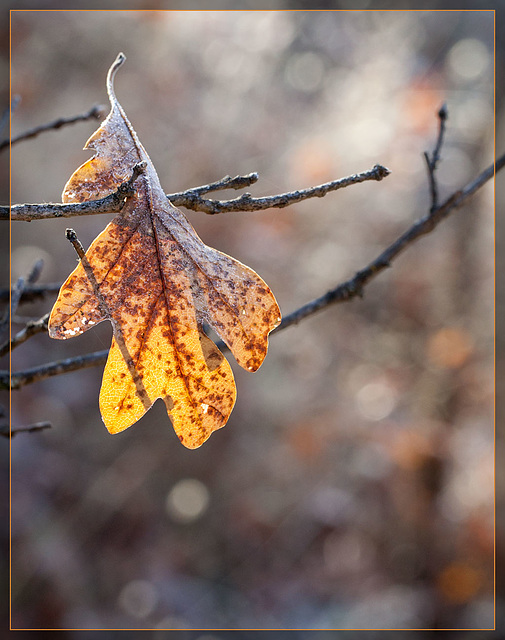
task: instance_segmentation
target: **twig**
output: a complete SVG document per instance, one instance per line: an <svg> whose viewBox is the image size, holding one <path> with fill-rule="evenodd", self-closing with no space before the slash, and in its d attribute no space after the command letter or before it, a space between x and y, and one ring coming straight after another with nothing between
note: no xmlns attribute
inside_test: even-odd
<svg viewBox="0 0 505 640"><path fill-rule="evenodd" d="M144 170L147 165L144 161L133 166L132 175L128 180L121 184L115 192L101 199L79 203L57 204L53 203L13 205L10 209L10 220L15 221L30 221L40 219L67 217L103 213L111 213L120 211L124 205L127 197L132 195L134 191L133 183ZM9 206L0 206L0 220L9 220Z"/></svg>
<svg viewBox="0 0 505 640"><path fill-rule="evenodd" d="M61 287L61 283L51 283L43 285L27 285L23 290L19 304L21 304L44 298L47 296L58 292ZM9 299L10 289L5 288L0 290L0 302L7 302Z"/></svg>
<svg viewBox="0 0 505 640"><path fill-rule="evenodd" d="M36 321L30 321L26 323L25 327L14 336L10 342L7 342L0 346L0 357L2 357L15 348L37 333L46 332L48 327L49 313L48 313Z"/></svg>
<svg viewBox="0 0 505 640"><path fill-rule="evenodd" d="M27 280L27 284L30 285L34 284L39 278L41 274L44 264L42 257L36 261L31 270L28 276Z"/></svg>
<svg viewBox="0 0 505 640"><path fill-rule="evenodd" d="M439 131L437 141L431 157L428 152L424 152L424 156L426 161L427 166L431 197L431 205L430 212L434 212L438 205L438 184L436 178L436 171L440 157L440 153L444 139L446 122L448 118L448 112L446 104L444 103L438 112L439 124Z"/></svg>
<svg viewBox="0 0 505 640"><path fill-rule="evenodd" d="M94 105L88 112L71 117L65 118L60 118L46 124L41 125L22 133L11 139L11 146L23 140L35 137L45 131L58 129L64 126L81 121L85 121L93 118L98 119L102 118L105 112L105 107L102 105ZM9 139L7 138L0 142L0 151L9 146Z"/></svg>
<svg viewBox="0 0 505 640"><path fill-rule="evenodd" d="M12 389L18 389L27 384L33 383L46 378L82 369L105 364L108 354L108 350L98 351L83 356L71 357L15 373L13 373L10 379L10 385ZM9 371L0 371L0 389L9 389Z"/></svg>
<svg viewBox="0 0 505 640"><path fill-rule="evenodd" d="M26 283L33 284L40 276L43 266L43 260L39 259L33 266L26 280L22 277L20 277L12 291L12 295L10 297L11 302L10 309L10 313L11 317L15 314L26 286ZM8 311L0 323L0 327L3 327L8 321L9 317L9 313Z"/></svg>
<svg viewBox="0 0 505 640"><path fill-rule="evenodd" d="M3 113L0 122L0 131L2 131L9 121L9 117L11 113L13 113L21 101L21 97L18 95L14 95L11 102L10 109L8 106Z"/></svg>
<svg viewBox="0 0 505 640"><path fill-rule="evenodd" d="M463 205L468 198L472 195L505 166L505 154L497 160L495 164L491 165L474 180L465 187L451 195L444 203L416 222L365 268L357 272L354 277L332 289L322 296L304 305L290 314L284 317L281 323L272 333L276 332L299 322L303 319L332 304L349 300L357 296L362 296L364 286L385 269L390 266L392 261L411 244L422 236L430 232L453 211Z"/></svg>
<svg viewBox="0 0 505 640"><path fill-rule="evenodd" d="M257 182L259 178L258 173L254 172L243 176L238 175L232 178L233 177L227 175L221 179L209 184L193 188L173 194L166 194L168 199L176 206L182 205L181 199L184 200L188 194L195 194L200 195L215 191L229 189L234 189L236 190L244 188Z"/></svg>
<svg viewBox="0 0 505 640"><path fill-rule="evenodd" d="M10 309L5 313L0 322L0 328L3 330L8 323L9 319L9 313L12 317L16 311L25 285L25 280L23 277L19 277L17 281L12 290Z"/></svg>
<svg viewBox="0 0 505 640"><path fill-rule="evenodd" d="M67 238L73 246L81 261L81 264L92 287L94 294L98 301L99 308L103 317L107 317L110 321L112 325L115 342L120 351L124 361L127 366L132 379L134 381L136 394L143 405L146 411L150 408L151 403L141 377L129 352L120 323L114 317L109 308L106 300L102 294L98 283L94 274L93 268L86 255L83 247L77 236L75 230L67 227L66 232Z"/></svg>
<svg viewBox="0 0 505 640"><path fill-rule="evenodd" d="M201 198L201 194L228 188L239 189L254 183L258 178L258 174L252 173L245 176L227 177L213 183L171 194L165 194L174 206L183 206L189 209L210 214L243 211L256 211L272 208L281 208L314 197L323 197L328 193L348 186L370 180L379 181L391 173L388 169L380 165L376 165L370 170L307 189L271 196L254 198L248 193L243 194L238 198L230 200L213 200ZM24 221L119 212L124 204L124 183L116 192L102 199L75 204L21 204L12 206L10 217L11 221ZM9 207L0 205L0 220L9 220Z"/></svg>
<svg viewBox="0 0 505 640"><path fill-rule="evenodd" d="M243 211L257 211L272 208L282 208L313 197L323 197L328 193L355 184L370 180L380 181L391 172L386 168L377 164L371 170L349 176L344 178L306 189L289 192L273 196L261 197L253 197L248 193L244 193L240 197L230 200L211 200L201 198L194 190L167 196L175 206L184 206L192 210L204 212L208 214L214 214Z"/></svg>
<svg viewBox="0 0 505 640"><path fill-rule="evenodd" d="M284 317L281 323L272 333L276 333L294 324L332 304L347 301L362 294L364 286L382 271L408 246L421 236L430 232L454 210L462 205L493 176L505 166L505 154L484 171L473 181L447 199L436 211L427 215L416 222L365 268L357 272L354 277ZM11 380L12 390L33 382L53 376L89 367L104 365L108 355L108 349L83 356L74 357L18 372L13 374ZM9 388L9 371L0 371L0 388ZM216 345L223 350L227 347L220 341Z"/></svg>
<svg viewBox="0 0 505 640"><path fill-rule="evenodd" d="M0 425L0 436L7 437L5 438L13 437L19 433L26 432L30 432L41 431L52 427L52 424L46 421L41 421L25 427L21 427L13 428L9 430L9 425Z"/></svg>

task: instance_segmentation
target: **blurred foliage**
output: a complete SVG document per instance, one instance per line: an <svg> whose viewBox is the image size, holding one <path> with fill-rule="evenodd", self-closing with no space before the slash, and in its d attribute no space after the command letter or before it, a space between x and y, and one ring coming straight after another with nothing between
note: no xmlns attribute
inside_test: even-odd
<svg viewBox="0 0 505 640"><path fill-rule="evenodd" d="M239 398L228 425L195 452L182 448L158 403L136 427L112 438L101 424L97 403L101 371L85 370L32 385L14 394L13 425L50 419L53 429L17 437L12 445L13 626L28 628L484 628L493 626L493 188L489 184L463 209L401 257L390 270L367 288L364 300L330 309L274 337L265 364L254 376L234 366ZM15 12L12 22L12 89L23 97L13 119L13 134L56 117L78 114L107 99L103 89L106 70L121 49L128 58L116 82L116 92L153 160L167 193L233 174L260 171L254 195L278 193L368 169L378 161L393 170L387 181L364 184L283 210L218 216L188 215L203 240L249 264L270 284L285 314L353 274L429 208L429 193L422 153L436 140L436 111L445 100L450 112L439 177L443 198L491 163L493 148L493 18L491 12L126 12ZM46 134L12 149L12 202L58 201L67 177L89 155L79 150L96 126L91 122ZM45 259L44 281L63 281L76 260L63 235L68 219L16 225L12 232L12 279L25 274L39 256ZM12 353L15 370L109 346L110 327L104 325L63 345L40 334ZM70 221L83 242L88 244L111 217L97 216ZM40 316L50 308L51 301L21 306L23 316Z"/></svg>

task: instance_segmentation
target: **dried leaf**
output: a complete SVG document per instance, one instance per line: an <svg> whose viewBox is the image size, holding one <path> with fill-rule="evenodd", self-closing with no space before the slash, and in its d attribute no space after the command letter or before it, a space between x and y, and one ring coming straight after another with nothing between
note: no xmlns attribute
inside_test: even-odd
<svg viewBox="0 0 505 640"><path fill-rule="evenodd" d="M114 94L113 77L126 57L121 53L108 72L107 85L112 111L85 145L97 152L72 175L63 192L63 202L81 202L106 196L131 176L133 167L144 160L148 166L136 180L134 194L116 217L94 241L77 267L63 284L49 320L50 337L64 339L80 334L105 319L111 320L114 336L104 373L100 395L100 408L104 422L111 434L119 432L134 424L159 397L163 399L180 441L188 448L198 448L215 430L224 426L234 406L236 391L231 368L217 347L203 332L204 323L212 327L228 346L240 365L251 372L257 370L265 358L269 333L280 321L280 311L271 290L254 271L232 258L204 244L183 214L166 198L153 165Z"/></svg>

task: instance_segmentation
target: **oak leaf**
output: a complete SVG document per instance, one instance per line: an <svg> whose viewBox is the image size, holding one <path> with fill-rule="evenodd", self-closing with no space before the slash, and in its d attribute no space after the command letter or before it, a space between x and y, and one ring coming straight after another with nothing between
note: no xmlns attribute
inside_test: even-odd
<svg viewBox="0 0 505 640"><path fill-rule="evenodd" d="M49 319L49 335L54 338L65 339L80 334L104 320L110 320L113 327L113 340L104 372L99 402L103 420L110 433L118 433L135 423L152 405L157 398L162 398L180 441L188 448L197 448L216 430L225 425L235 403L236 391L232 370L219 349L204 332L204 324L210 326L228 346L239 364L249 371L257 370L266 356L269 332L280 323L280 310L270 289L255 272L238 261L204 244L186 218L166 197L153 165L115 96L113 84L115 73L126 58L120 53L108 72L107 88L112 110L100 127L89 139L84 148L95 149L95 155L76 170L64 187L63 202L81 202L105 197L130 178L134 166L145 161L145 169L136 180L134 195L128 198L122 210L95 240L62 287Z"/></svg>

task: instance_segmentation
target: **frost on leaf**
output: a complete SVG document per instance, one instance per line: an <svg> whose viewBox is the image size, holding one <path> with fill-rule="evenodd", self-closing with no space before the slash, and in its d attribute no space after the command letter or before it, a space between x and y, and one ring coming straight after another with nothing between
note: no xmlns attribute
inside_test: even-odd
<svg viewBox="0 0 505 640"><path fill-rule="evenodd" d="M103 377L99 409L110 433L117 433L131 426L150 408L157 398L162 398L180 441L188 448L197 448L216 430L225 425L234 405L236 394L234 379L229 364L217 347L204 333L203 324L209 325L228 346L240 365L251 372L257 370L266 356L269 332L280 322L280 311L271 290L255 272L238 261L204 244L183 214L166 198L153 165L115 96L113 85L114 75L126 58L120 53L108 72L107 83L111 111L100 127L90 138L85 148L95 149L95 155L76 170L67 183L62 196L64 202L82 202L107 196L131 176L133 167L143 160L147 165L145 171L136 179L134 193L117 216L92 243L84 258L62 286L49 320L49 335L54 338L65 339L80 334L106 319L111 321L114 335Z"/></svg>

